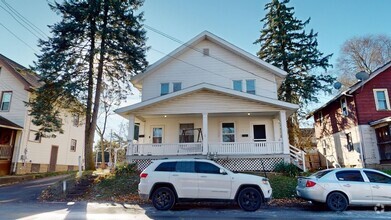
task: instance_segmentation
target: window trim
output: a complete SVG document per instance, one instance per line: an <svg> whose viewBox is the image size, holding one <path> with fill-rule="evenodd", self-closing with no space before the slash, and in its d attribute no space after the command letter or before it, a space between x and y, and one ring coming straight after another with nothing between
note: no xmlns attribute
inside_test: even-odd
<svg viewBox="0 0 391 220"><path fill-rule="evenodd" d="M164 129L165 131L164 125L151 125L151 136L150 134L151 140L150 139L152 145L153 144L163 144L165 140L164 135L165 137L164 133L165 133ZM153 129L155 128L161 128L162 130L162 142L160 143L153 143L153 137L154 139L153 133Z"/></svg>
<svg viewBox="0 0 391 220"><path fill-rule="evenodd" d="M12 99L13 93L12 91L2 91L0 99L0 112L9 112L11 108ZM5 93L9 93L11 94L8 108L7 110L2 110L2 109L4 94L7 94Z"/></svg>
<svg viewBox="0 0 391 220"><path fill-rule="evenodd" d="M243 92L243 80L232 80L232 87L234 91L238 91ZM240 90L236 90L235 87L235 82L240 82Z"/></svg>
<svg viewBox="0 0 391 220"><path fill-rule="evenodd" d="M390 105L389 97L388 93L388 89L387 88L383 88L381 89L373 89L374 98L375 102L376 110L379 111L386 111L391 110ZM377 96L377 92L382 92L380 91L384 92L385 97L386 101L386 109L379 109L379 105Z"/></svg>
<svg viewBox="0 0 391 220"><path fill-rule="evenodd" d="M340 100L340 103L342 115L343 116L345 117L349 115L349 111L346 97L342 97ZM346 108L346 112L345 114L344 108ZM345 103L345 107L344 105Z"/></svg>
<svg viewBox="0 0 391 220"><path fill-rule="evenodd" d="M254 79L247 79L245 80L246 88L246 93L247 93L251 94L256 95L256 80ZM253 81L254 83L254 93L250 93L248 89L248 85L247 82L249 81Z"/></svg>
<svg viewBox="0 0 391 220"><path fill-rule="evenodd" d="M40 133L39 132L35 130L31 130L30 128L28 135L28 141L30 142L37 143L41 143L42 137L43 136L39 135L39 140L35 140L35 137L34 139L30 138L31 133L34 132L35 132L34 136L35 134L35 136L38 134L35 133Z"/></svg>
<svg viewBox="0 0 391 220"><path fill-rule="evenodd" d="M70 150L72 152L76 152L77 146L77 139L71 139ZM75 143L74 148L75 149L72 149L73 145L73 143Z"/></svg>
<svg viewBox="0 0 391 220"><path fill-rule="evenodd" d="M237 139L236 134L237 133L236 130L236 125L234 124L237 124L233 121L224 121L220 123L220 129L221 129L220 133L220 137L221 143L235 143ZM234 134L233 132L234 137L234 141L232 142L224 142L223 139L224 141L223 136L223 124L226 123L233 123L234 125ZM229 134L233 134L231 133L228 133L225 135Z"/></svg>
<svg viewBox="0 0 391 220"><path fill-rule="evenodd" d="M170 83L161 83L160 86L161 84L160 91L160 96L166 95L170 93ZM167 91L168 92L163 94L162 88L163 90L163 85L167 85L168 86Z"/></svg>
<svg viewBox="0 0 391 220"><path fill-rule="evenodd" d="M323 125L324 119L322 111L319 111L318 114L318 118L320 125Z"/></svg>

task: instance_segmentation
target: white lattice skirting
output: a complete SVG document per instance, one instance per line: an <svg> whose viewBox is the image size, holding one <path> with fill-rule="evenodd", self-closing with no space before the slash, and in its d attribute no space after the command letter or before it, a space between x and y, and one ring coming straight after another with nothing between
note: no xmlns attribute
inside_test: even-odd
<svg viewBox="0 0 391 220"><path fill-rule="evenodd" d="M216 162L227 168L232 171L264 171L262 170L269 171L273 171L276 164L280 162L284 161L284 158L274 157L276 158L220 158L213 160ZM139 171L141 171L145 169L149 164L151 164L152 159L134 159L130 162L132 162L136 163Z"/></svg>

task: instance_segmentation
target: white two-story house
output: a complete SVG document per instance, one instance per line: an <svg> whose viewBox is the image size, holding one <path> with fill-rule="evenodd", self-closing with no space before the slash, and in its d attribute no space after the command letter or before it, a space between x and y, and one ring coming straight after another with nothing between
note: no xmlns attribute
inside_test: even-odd
<svg viewBox="0 0 391 220"><path fill-rule="evenodd" d="M31 123L31 118L28 114L28 109L25 104L31 97L31 91L40 86L39 77L28 69L6 57L0 54L0 175L61 171L76 170L78 165L79 156L83 156L84 140L84 125L79 122L79 116L63 112L61 119L62 119L64 134L57 133L55 137L47 138L41 137L38 132L39 128Z"/></svg>
<svg viewBox="0 0 391 220"><path fill-rule="evenodd" d="M145 72L133 77L132 83L142 94L142 101L136 104L117 109L116 113L129 120L129 135L130 145L127 151L127 156L130 161L136 162L141 170L154 159L164 158L183 157L209 158L233 170L272 170L277 162L290 161L291 150L288 138L286 121L288 116L298 109L297 105L278 100L277 91L287 73L210 33L205 31L147 68Z"/></svg>

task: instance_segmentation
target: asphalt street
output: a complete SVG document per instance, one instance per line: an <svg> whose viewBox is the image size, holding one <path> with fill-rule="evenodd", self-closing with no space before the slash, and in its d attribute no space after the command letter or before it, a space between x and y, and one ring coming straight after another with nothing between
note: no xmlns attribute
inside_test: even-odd
<svg viewBox="0 0 391 220"><path fill-rule="evenodd" d="M182 204L175 206L174 210L166 211L157 211L150 205L142 205L110 203L86 202L56 202L43 203L36 200L42 189L64 178L64 176L56 176L12 185L0 187L0 219L21 219L25 220L36 219L104 219L207 219L293 219L391 219L391 207L380 207L375 210L374 207L353 207L344 212L332 212L322 208L318 208L311 205L299 208L290 208L266 206L255 212L244 212L238 206L221 203L213 204Z"/></svg>

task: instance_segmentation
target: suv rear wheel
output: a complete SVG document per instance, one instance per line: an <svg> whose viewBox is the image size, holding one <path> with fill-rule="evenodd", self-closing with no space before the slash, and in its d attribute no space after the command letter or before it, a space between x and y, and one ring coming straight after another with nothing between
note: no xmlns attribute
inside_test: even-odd
<svg viewBox="0 0 391 220"><path fill-rule="evenodd" d="M262 203L263 199L263 198L260 192L256 189L252 187L247 187L243 189L242 189L239 194L238 199L239 206L244 210L247 211L255 211L259 209Z"/></svg>
<svg viewBox="0 0 391 220"><path fill-rule="evenodd" d="M158 210L163 210L163 211L171 209L174 206L175 202L175 195L173 191L170 188L166 187L162 187L155 190L152 196L152 202L154 207Z"/></svg>

